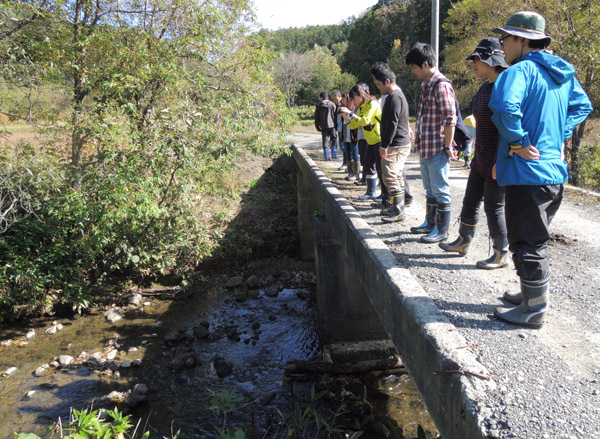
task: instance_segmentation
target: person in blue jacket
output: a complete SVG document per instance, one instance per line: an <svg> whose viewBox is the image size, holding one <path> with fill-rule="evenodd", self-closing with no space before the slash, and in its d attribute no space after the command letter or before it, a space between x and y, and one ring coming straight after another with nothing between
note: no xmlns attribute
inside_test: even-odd
<svg viewBox="0 0 600 439"><path fill-rule="evenodd" d="M535 328L542 327L547 308L550 272L546 249L550 237L549 226L561 203L564 192L564 184L568 178L568 169L564 153L565 141L571 137L575 127L585 119L592 109L589 99L576 79L574 67L561 58L545 51L552 39L545 32L545 19L536 12L523 11L512 15L504 26L496 28L492 31L501 35L500 39L507 62L513 65L500 74L494 86L489 104L493 113L492 120L499 130L500 138L495 173L499 185L505 187L506 201L505 208L509 245L521 287L518 293L505 293L504 299L518 306L496 308L495 316L506 323Z"/></svg>

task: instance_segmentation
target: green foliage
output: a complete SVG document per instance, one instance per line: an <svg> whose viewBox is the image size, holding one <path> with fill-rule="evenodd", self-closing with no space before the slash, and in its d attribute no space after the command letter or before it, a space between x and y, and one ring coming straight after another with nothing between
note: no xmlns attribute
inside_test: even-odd
<svg viewBox="0 0 600 439"><path fill-rule="evenodd" d="M275 52L292 52L303 53L310 50L315 46L325 47L335 51L335 46L347 40L350 27L350 22L344 22L338 25L308 26L301 28L291 28L272 31L264 29L258 33L270 44Z"/></svg>
<svg viewBox="0 0 600 439"><path fill-rule="evenodd" d="M581 148L579 160L581 167L579 174L580 181L579 182L580 186L596 191L600 191L600 144L586 144L584 143Z"/></svg>
<svg viewBox="0 0 600 439"><path fill-rule="evenodd" d="M282 142L291 119L282 96L272 84L267 67L273 58L260 37L248 34L244 24L247 0L197 2L185 0L173 4L170 13L162 15L152 12L162 7L159 0L149 1L145 15L139 15L136 0L124 1L116 11L107 0L73 2L30 2L18 8L13 2L0 3L1 12L11 19L0 22L0 67L4 76L14 78L14 90L32 89L41 84L68 99L66 109L48 105L14 107L13 111L33 111L32 120L43 120L42 129L50 141L36 145L34 153L6 150L0 160L0 176L9 176L13 187L23 188L32 207L31 212L16 211L18 221L0 237L0 318L42 310L51 300L71 303L78 309L89 305L102 284L116 276L128 276L138 281L153 280L165 275L183 276L211 251L210 225L199 214L208 197L232 197L240 187L228 177L238 158L246 152L275 156L283 151ZM75 8L85 7L85 15Z"/></svg>
<svg viewBox="0 0 600 439"><path fill-rule="evenodd" d="M237 409L237 404L243 401L243 398L236 396L236 389L235 387L230 390L225 389L220 392L216 392L210 389L207 389L212 396L210 401L210 405L209 409L214 412L217 416L222 417L222 427L215 427L216 433L216 437L219 439L245 439L245 434L241 428L238 428L231 432L228 425L228 415L235 412Z"/></svg>
<svg viewBox="0 0 600 439"><path fill-rule="evenodd" d="M86 409L82 410L73 410L70 422L62 428L57 424L49 428L50 433L61 429L61 438L68 439L132 439L136 437L143 439L148 439L150 436L150 432L144 432L141 436L137 436L136 431L130 432L133 426L130 422L130 415L125 416L115 406L115 410L95 410L90 412ZM15 439L41 439L39 436L29 433L15 433ZM170 438L171 439L177 439L179 432ZM53 432L50 437L55 437Z"/></svg>

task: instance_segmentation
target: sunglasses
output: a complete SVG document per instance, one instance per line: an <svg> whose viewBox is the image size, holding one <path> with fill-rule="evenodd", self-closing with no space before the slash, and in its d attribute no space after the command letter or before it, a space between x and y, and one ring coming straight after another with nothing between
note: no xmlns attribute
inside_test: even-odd
<svg viewBox="0 0 600 439"><path fill-rule="evenodd" d="M508 38L512 36L511 34L506 34L508 35L505 35L500 38L499 39L500 44L503 45L504 41Z"/></svg>

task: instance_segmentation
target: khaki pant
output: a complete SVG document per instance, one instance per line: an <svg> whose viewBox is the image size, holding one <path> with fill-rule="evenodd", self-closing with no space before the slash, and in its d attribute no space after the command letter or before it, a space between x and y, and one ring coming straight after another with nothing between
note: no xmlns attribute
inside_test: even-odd
<svg viewBox="0 0 600 439"><path fill-rule="evenodd" d="M406 147L388 148L388 154L387 158L382 158L381 160L383 181L390 195L399 195L404 192L403 171L405 162L410 153L410 145Z"/></svg>

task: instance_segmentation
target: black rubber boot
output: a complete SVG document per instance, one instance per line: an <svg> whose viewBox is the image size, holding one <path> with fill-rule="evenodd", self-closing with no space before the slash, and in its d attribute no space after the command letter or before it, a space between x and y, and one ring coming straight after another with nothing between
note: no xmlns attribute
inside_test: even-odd
<svg viewBox="0 0 600 439"><path fill-rule="evenodd" d="M549 278L541 280L533 281L521 279L521 293L524 301L519 305L513 308L497 307L494 313L495 317L506 323L538 329L542 327L548 303L548 290Z"/></svg>
<svg viewBox="0 0 600 439"><path fill-rule="evenodd" d="M377 180L376 176L370 176L366 178L367 184L367 192L363 195L358 197L358 200L366 200L370 199L371 200L376 198L376 193L375 195L377 184Z"/></svg>
<svg viewBox="0 0 600 439"><path fill-rule="evenodd" d="M389 197L391 197L392 207L391 206L392 212L388 215L383 217L382 220L384 222L393 222L402 221L405 219L404 206L404 194L394 194Z"/></svg>
<svg viewBox="0 0 600 439"><path fill-rule="evenodd" d="M459 229L459 235L456 240L450 243L444 243L442 242L438 244L441 249L448 252L458 252L460 256L464 256L467 254L469 246L474 236L476 228L476 222L474 219L466 218L461 218Z"/></svg>
<svg viewBox="0 0 600 439"><path fill-rule="evenodd" d="M448 235L448 231L450 223L451 211L451 205L448 203L440 203L437 205L436 220L436 226L434 230L430 233L421 237L420 241L424 243L434 243L443 241L447 239Z"/></svg>
<svg viewBox="0 0 600 439"><path fill-rule="evenodd" d="M500 235L492 235L491 237L493 244L493 255L487 259L476 263L477 268L490 270L504 267L509 263L505 260L508 254L508 240L506 236Z"/></svg>
<svg viewBox="0 0 600 439"><path fill-rule="evenodd" d="M431 198L427 197L426 204L426 218L424 223L418 226L410 228L411 232L415 234L426 234L430 233L434 230L435 226L435 220L437 207L437 203L435 198Z"/></svg>
<svg viewBox="0 0 600 439"><path fill-rule="evenodd" d="M503 295L504 300L508 302L516 305L520 305L522 302L522 295L520 291L505 291Z"/></svg>

